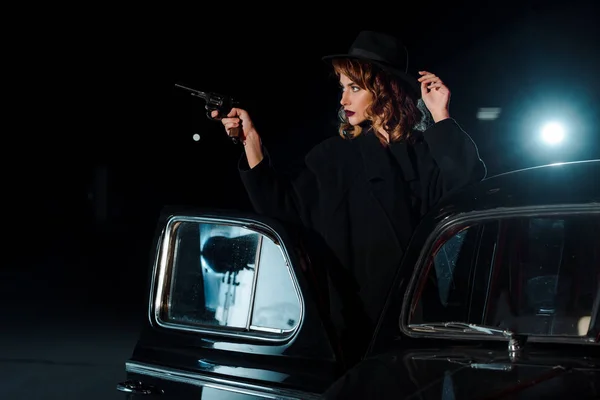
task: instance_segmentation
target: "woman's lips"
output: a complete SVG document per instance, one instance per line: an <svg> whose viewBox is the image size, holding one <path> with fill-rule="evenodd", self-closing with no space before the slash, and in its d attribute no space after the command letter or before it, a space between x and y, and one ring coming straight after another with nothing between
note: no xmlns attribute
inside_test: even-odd
<svg viewBox="0 0 600 400"><path fill-rule="evenodd" d="M354 112L350 111L345 111L346 116L349 117L350 117L355 114Z"/></svg>

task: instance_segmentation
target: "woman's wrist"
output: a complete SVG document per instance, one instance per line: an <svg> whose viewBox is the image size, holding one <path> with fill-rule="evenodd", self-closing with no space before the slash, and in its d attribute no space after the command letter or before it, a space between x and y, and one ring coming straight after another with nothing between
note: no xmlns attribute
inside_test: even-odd
<svg viewBox="0 0 600 400"><path fill-rule="evenodd" d="M437 123L443 120L450 118L449 112L447 110L443 110L435 113L432 113L432 117L435 123Z"/></svg>
<svg viewBox="0 0 600 400"><path fill-rule="evenodd" d="M246 135L245 139L243 143L245 150L248 162L249 167L252 169L261 162L263 158L262 145L260 137L255 130L250 130Z"/></svg>

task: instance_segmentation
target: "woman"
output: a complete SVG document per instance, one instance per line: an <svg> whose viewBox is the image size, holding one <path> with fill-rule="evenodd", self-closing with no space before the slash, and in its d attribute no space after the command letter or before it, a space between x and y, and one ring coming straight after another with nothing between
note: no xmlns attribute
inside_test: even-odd
<svg viewBox="0 0 600 400"><path fill-rule="evenodd" d="M328 275L334 291L331 313L344 347L363 351L381 312L387 293L408 242L419 219L445 194L485 178L485 167L472 140L449 115L450 92L438 76L422 70L418 80L406 73L406 50L396 39L386 34L366 31L358 35L348 53L325 57L338 77L342 92L339 134L324 141L311 150L305 158L306 169L296 178L283 180L271 166L268 154L261 144L260 136L247 112L242 109L233 109L222 121L227 133L238 130L246 152L239 166L242 181L257 212L308 229L326 245L311 254L322 254L320 250L327 249L333 255L326 263ZM424 118L424 113L418 108L420 96L435 122L423 132L416 128Z"/></svg>

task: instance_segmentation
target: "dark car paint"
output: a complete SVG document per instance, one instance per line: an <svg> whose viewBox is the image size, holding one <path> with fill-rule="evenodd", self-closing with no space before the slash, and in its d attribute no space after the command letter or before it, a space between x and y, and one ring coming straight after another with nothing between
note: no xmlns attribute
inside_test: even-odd
<svg viewBox="0 0 600 400"><path fill-rule="evenodd" d="M297 390L303 394L297 398L309 398L324 391L342 372L339 362L318 307L307 294L311 289L301 270L301 253L289 250L296 248L295 241L278 222L262 216L228 210L213 210L207 211L175 207L165 209L159 220L154 245L156 253L150 265L147 304L152 304L151 291L154 260L158 255L162 232L170 215L180 215L235 219L244 222L249 226L270 226L276 231L282 243L288 250L300 289L304 296L304 317L300 331L285 343L275 343L253 342L248 339L179 331L161 327L152 322L151 311L127 366L128 379L150 381L141 378L139 373L129 373L130 369L142 366L159 367L164 371L171 370L187 373L191 391L197 393L198 381L215 380L237 390L252 387L255 391L268 393L274 391L280 395ZM173 373L158 373L141 368L145 372L164 377ZM166 390L162 398L169 398Z"/></svg>
<svg viewBox="0 0 600 400"><path fill-rule="evenodd" d="M546 205L583 204L600 204L600 190L595 184L595 177L600 171L600 160L529 169L489 178L444 200L422 222L416 232L400 268L382 318L367 355L371 359L356 366L356 371L365 371L365 389L372 378L368 373L374 360L386 370L390 385L406 381L405 395L420 393L426 398L453 398L424 395L444 378L446 371L455 379L454 386L473 385L473 395L479 389L500 390L519 383L521 371L530 368L536 372L522 376L542 375L557 364L564 354L550 347L543 350L549 365L527 367L527 361L513 366L512 371L474 368L440 358L444 354L459 352L466 354L492 352L500 358L506 355L506 342L466 342L456 351L456 341L419 339L410 338L397 330L403 295L420 255L420 251L438 224L450 217L474 211L501 210L510 207L542 207ZM149 318L128 364L128 378L155 385L164 392L160 398L209 398L203 385L225 387L228 393L247 393L248 398L306 398L312 398L326 391L344 372L318 305L310 295L304 295L305 317L299 333L288 342L279 344L249 343L245 340L174 331L153 325ZM249 223L260 222L270 226L281 235L283 245L291 249L295 248L294 240L278 222L260 216L226 210L208 211L173 208L162 213L156 237L157 245L166 220L172 214L239 218ZM579 383L581 391L589 382L584 377L597 379L598 375L598 355L594 353L589 363L547 381L548 390L552 391L550 382ZM423 361L424 365L435 363L437 373L423 373L419 379L408 381L417 372L403 361L415 354L440 355ZM299 266L299 254L290 251L291 261L302 293L310 293L311 287ZM597 352L598 346L585 346L583 352ZM484 381L496 380L498 384L483 385ZM485 362L494 364L490 353ZM588 359L583 355L575 363Z"/></svg>
<svg viewBox="0 0 600 400"><path fill-rule="evenodd" d="M511 361L502 349L493 350L480 344L461 347L434 347L404 351L400 349L366 359L350 371L327 391L323 397L327 399L365 398L382 399L471 399L534 398L538 399L565 398L590 399L600 396L600 354L591 355L587 352L546 350L533 351L517 361Z"/></svg>

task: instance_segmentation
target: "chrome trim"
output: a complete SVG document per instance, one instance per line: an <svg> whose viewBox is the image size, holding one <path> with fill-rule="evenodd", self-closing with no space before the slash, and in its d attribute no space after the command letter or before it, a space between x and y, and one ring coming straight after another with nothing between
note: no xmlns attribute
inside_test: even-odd
<svg viewBox="0 0 600 400"><path fill-rule="evenodd" d="M127 361L125 365L126 372L148 376L154 378L203 387L208 387L243 394L258 396L271 399L306 400L321 398L319 394L300 391L291 389L275 388L262 385L245 383L228 379L204 375L196 372L189 372L167 367L163 367L139 362Z"/></svg>
<svg viewBox="0 0 600 400"><path fill-rule="evenodd" d="M287 331L281 329L275 328L262 327L260 326L252 325L249 327L253 330L279 334L286 333Z"/></svg>
<svg viewBox="0 0 600 400"><path fill-rule="evenodd" d="M301 326L304 318L304 307L303 298L299 296L301 295L301 291L298 284L296 279L295 274L290 263L290 259L287 257L287 253L284 253L284 249L282 245L277 245L280 251L286 264L288 273L294 285L300 306L300 317L298 323L295 328L287 329L280 329L281 333L292 333ZM269 328L263 328L264 330Z"/></svg>
<svg viewBox="0 0 600 400"><path fill-rule="evenodd" d="M171 257L171 265L177 265L178 261L179 250L181 241L177 234L174 238L173 246L173 250L170 255ZM168 308L169 314L172 309L172 296L169 294L167 304L168 304ZM169 292L167 293L172 293L175 285L175 281L171 278L169 288ZM175 230L175 227L172 228Z"/></svg>
<svg viewBox="0 0 600 400"><path fill-rule="evenodd" d="M500 336L489 335L450 333L452 334L438 333L431 334L419 332L410 328L407 323L408 314L412 301L416 285L421 278L423 268L434 243L447 231L451 228L473 222L481 223L491 220L521 217L539 217L595 214L600 215L600 203L590 203L586 204L568 204L542 205L515 207L501 207L493 209L465 212L452 217L447 217L439 223L428 237L420 253L405 291L399 321L400 331L411 337L430 337L455 339L457 338L475 340L508 340ZM527 335L529 341L552 342L556 340L563 342L572 342L579 343L588 341L589 337L568 337L558 336L554 337L544 336Z"/></svg>
<svg viewBox="0 0 600 400"><path fill-rule="evenodd" d="M256 289L259 273L259 268L262 252L263 238L263 234L262 236L259 232L258 237L259 239L256 252L255 259L256 260L252 286L251 296L249 308L249 313L246 324L246 330L250 330L254 311L255 297Z"/></svg>
<svg viewBox="0 0 600 400"><path fill-rule="evenodd" d="M521 354L522 353L522 349L525 341L524 338L523 338L516 336L511 336L508 343L508 352L509 358L511 362L516 362Z"/></svg>
<svg viewBox="0 0 600 400"><path fill-rule="evenodd" d="M536 166L523 168L504 172L485 178L486 181L491 179L508 175L515 175L526 171L530 171L542 169L546 169L563 166L582 164L590 164L599 163L600 159L590 159L586 160L582 160L565 162L560 162L552 163Z"/></svg>
<svg viewBox="0 0 600 400"><path fill-rule="evenodd" d="M145 384L140 381L128 380L123 382L118 383L116 387L117 391L123 392L128 394L137 395L160 395L165 394L163 390L152 385Z"/></svg>
<svg viewBox="0 0 600 400"><path fill-rule="evenodd" d="M149 325L168 329L216 335L221 337L238 338L242 337L263 342L278 343L290 340L303 324L305 311L304 300L296 275L291 266L289 254L283 243L281 236L267 225L257 221L249 220L237 220L218 217L201 217L177 215L170 216L162 230L157 245L157 251L152 271L151 284L148 311ZM276 338L268 336L255 332L248 332L239 328L208 326L199 327L188 325L164 322L160 318L160 311L163 304L165 276L168 270L171 256L169 250L172 237L173 225L180 222L189 222L223 224L245 228L266 236L278 246L282 254L298 298L300 309L300 318L295 328L288 330L281 330L282 337ZM260 331L267 332L264 328Z"/></svg>

